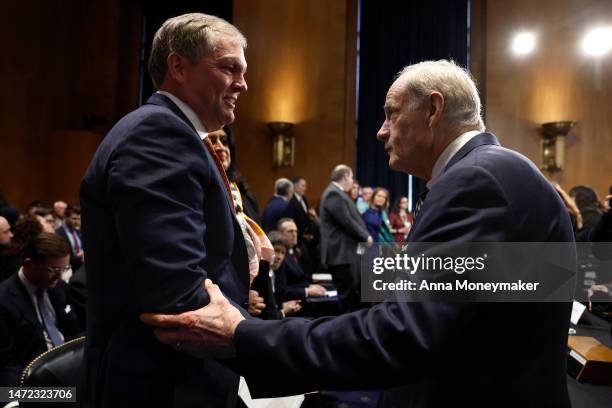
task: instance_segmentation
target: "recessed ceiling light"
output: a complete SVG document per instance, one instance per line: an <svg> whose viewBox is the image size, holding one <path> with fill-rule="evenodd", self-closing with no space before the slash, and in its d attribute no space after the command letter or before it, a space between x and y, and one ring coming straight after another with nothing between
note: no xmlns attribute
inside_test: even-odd
<svg viewBox="0 0 612 408"><path fill-rule="evenodd" d="M512 48L513 52L517 55L525 55L530 53L535 47L535 35L530 32L523 32L517 34L514 38L512 44Z"/></svg>
<svg viewBox="0 0 612 408"><path fill-rule="evenodd" d="M591 29L585 36L582 42L582 49L587 55L596 56L601 56L609 52L612 48L612 28L608 27L596 27L598 28Z"/></svg>

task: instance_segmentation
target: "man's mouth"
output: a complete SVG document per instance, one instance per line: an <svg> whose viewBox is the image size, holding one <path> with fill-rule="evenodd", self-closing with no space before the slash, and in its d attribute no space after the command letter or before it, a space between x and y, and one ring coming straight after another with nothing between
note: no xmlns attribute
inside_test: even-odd
<svg viewBox="0 0 612 408"><path fill-rule="evenodd" d="M238 98L229 96L224 98L225 102L233 108L235 108L235 104L236 104L237 99Z"/></svg>

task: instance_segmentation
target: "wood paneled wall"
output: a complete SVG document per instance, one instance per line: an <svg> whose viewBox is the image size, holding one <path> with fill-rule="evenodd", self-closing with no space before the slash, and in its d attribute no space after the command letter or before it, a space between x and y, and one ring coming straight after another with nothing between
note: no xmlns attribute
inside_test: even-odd
<svg viewBox="0 0 612 408"><path fill-rule="evenodd" d="M81 177L102 136L119 117L138 105L138 44L140 32L139 7L120 0L52 0L33 4L11 0L0 4L0 35L3 39L3 57L0 66L0 75L5 80L0 101L0 154L2 166L0 173L0 186L11 203L21 210L32 200L41 200L49 205L55 200L76 201ZM104 121L89 131L85 130L84 117L99 117Z"/></svg>
<svg viewBox="0 0 612 408"><path fill-rule="evenodd" d="M484 98L486 102L486 127L498 136L502 144L524 154L537 164L541 164L539 151L540 125L547 121L574 120L578 123L566 140L565 171L548 176L567 189L582 183L594 187L600 195L606 193L612 181L612 55L597 59L585 56L580 47L583 36L590 27L601 24L612 25L612 2L604 0L511 0L474 1L472 20L475 24L472 39L473 72L484 86ZM537 45L533 53L522 57L513 56L510 46L514 34L520 30L530 30L537 34Z"/></svg>
<svg viewBox="0 0 612 408"><path fill-rule="evenodd" d="M248 0L234 0L234 24L246 35L248 42L246 56L248 64L247 81L249 90L239 99L234 127L236 139L238 169L244 174L263 207L273 193L273 181L280 177L304 176L310 187L306 195L315 203L328 182L331 171L339 162L354 165L355 116L356 4L355 0L271 0L256 2ZM265 124L272 121L288 121L294 123L293 133L295 137L296 152L294 168L272 168L272 137Z"/></svg>

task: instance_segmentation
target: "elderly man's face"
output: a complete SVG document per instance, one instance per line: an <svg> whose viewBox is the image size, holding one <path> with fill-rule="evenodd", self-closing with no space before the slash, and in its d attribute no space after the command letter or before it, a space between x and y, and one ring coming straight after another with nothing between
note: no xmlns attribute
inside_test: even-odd
<svg viewBox="0 0 612 408"><path fill-rule="evenodd" d="M288 221L283 223L280 227L279 231L283 235L285 239L287 239L292 247L296 247L298 240L298 232L296 224Z"/></svg>
<svg viewBox="0 0 612 408"><path fill-rule="evenodd" d="M414 174L422 177L428 174L429 169L427 168L433 154L433 140L430 130L427 125L427 103L422 107L412 111L408 107L409 103L408 96L403 89L400 79L394 83L388 91L384 107L385 113L385 120L377 135L378 140L385 141L385 150L389 155L389 166L395 170Z"/></svg>
<svg viewBox="0 0 612 408"><path fill-rule="evenodd" d="M193 64L187 60L185 68L185 79L184 88L186 101L202 121L208 131L214 131L220 129L223 125L232 123L234 119L234 110L239 94L247 91L247 85L244 76L247 66L242 47L237 43L224 39L219 39L215 51L202 57L197 63Z"/></svg>

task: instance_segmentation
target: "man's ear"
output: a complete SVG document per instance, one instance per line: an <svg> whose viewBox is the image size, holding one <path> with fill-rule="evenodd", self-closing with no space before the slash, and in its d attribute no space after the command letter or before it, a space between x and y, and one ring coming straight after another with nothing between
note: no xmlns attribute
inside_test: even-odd
<svg viewBox="0 0 612 408"><path fill-rule="evenodd" d="M24 270L28 270L28 271L32 268L33 262L30 258L25 258L22 262L22 266Z"/></svg>
<svg viewBox="0 0 612 408"><path fill-rule="evenodd" d="M174 82L181 84L185 82L186 78L186 71L188 60L184 57L180 55L175 52L171 52L167 57L166 61L168 69L167 74Z"/></svg>
<svg viewBox="0 0 612 408"><path fill-rule="evenodd" d="M435 91L430 94L428 104L428 114L427 122L429 128L432 128L439 123L443 113L445 105L445 101L443 95L439 92Z"/></svg>

